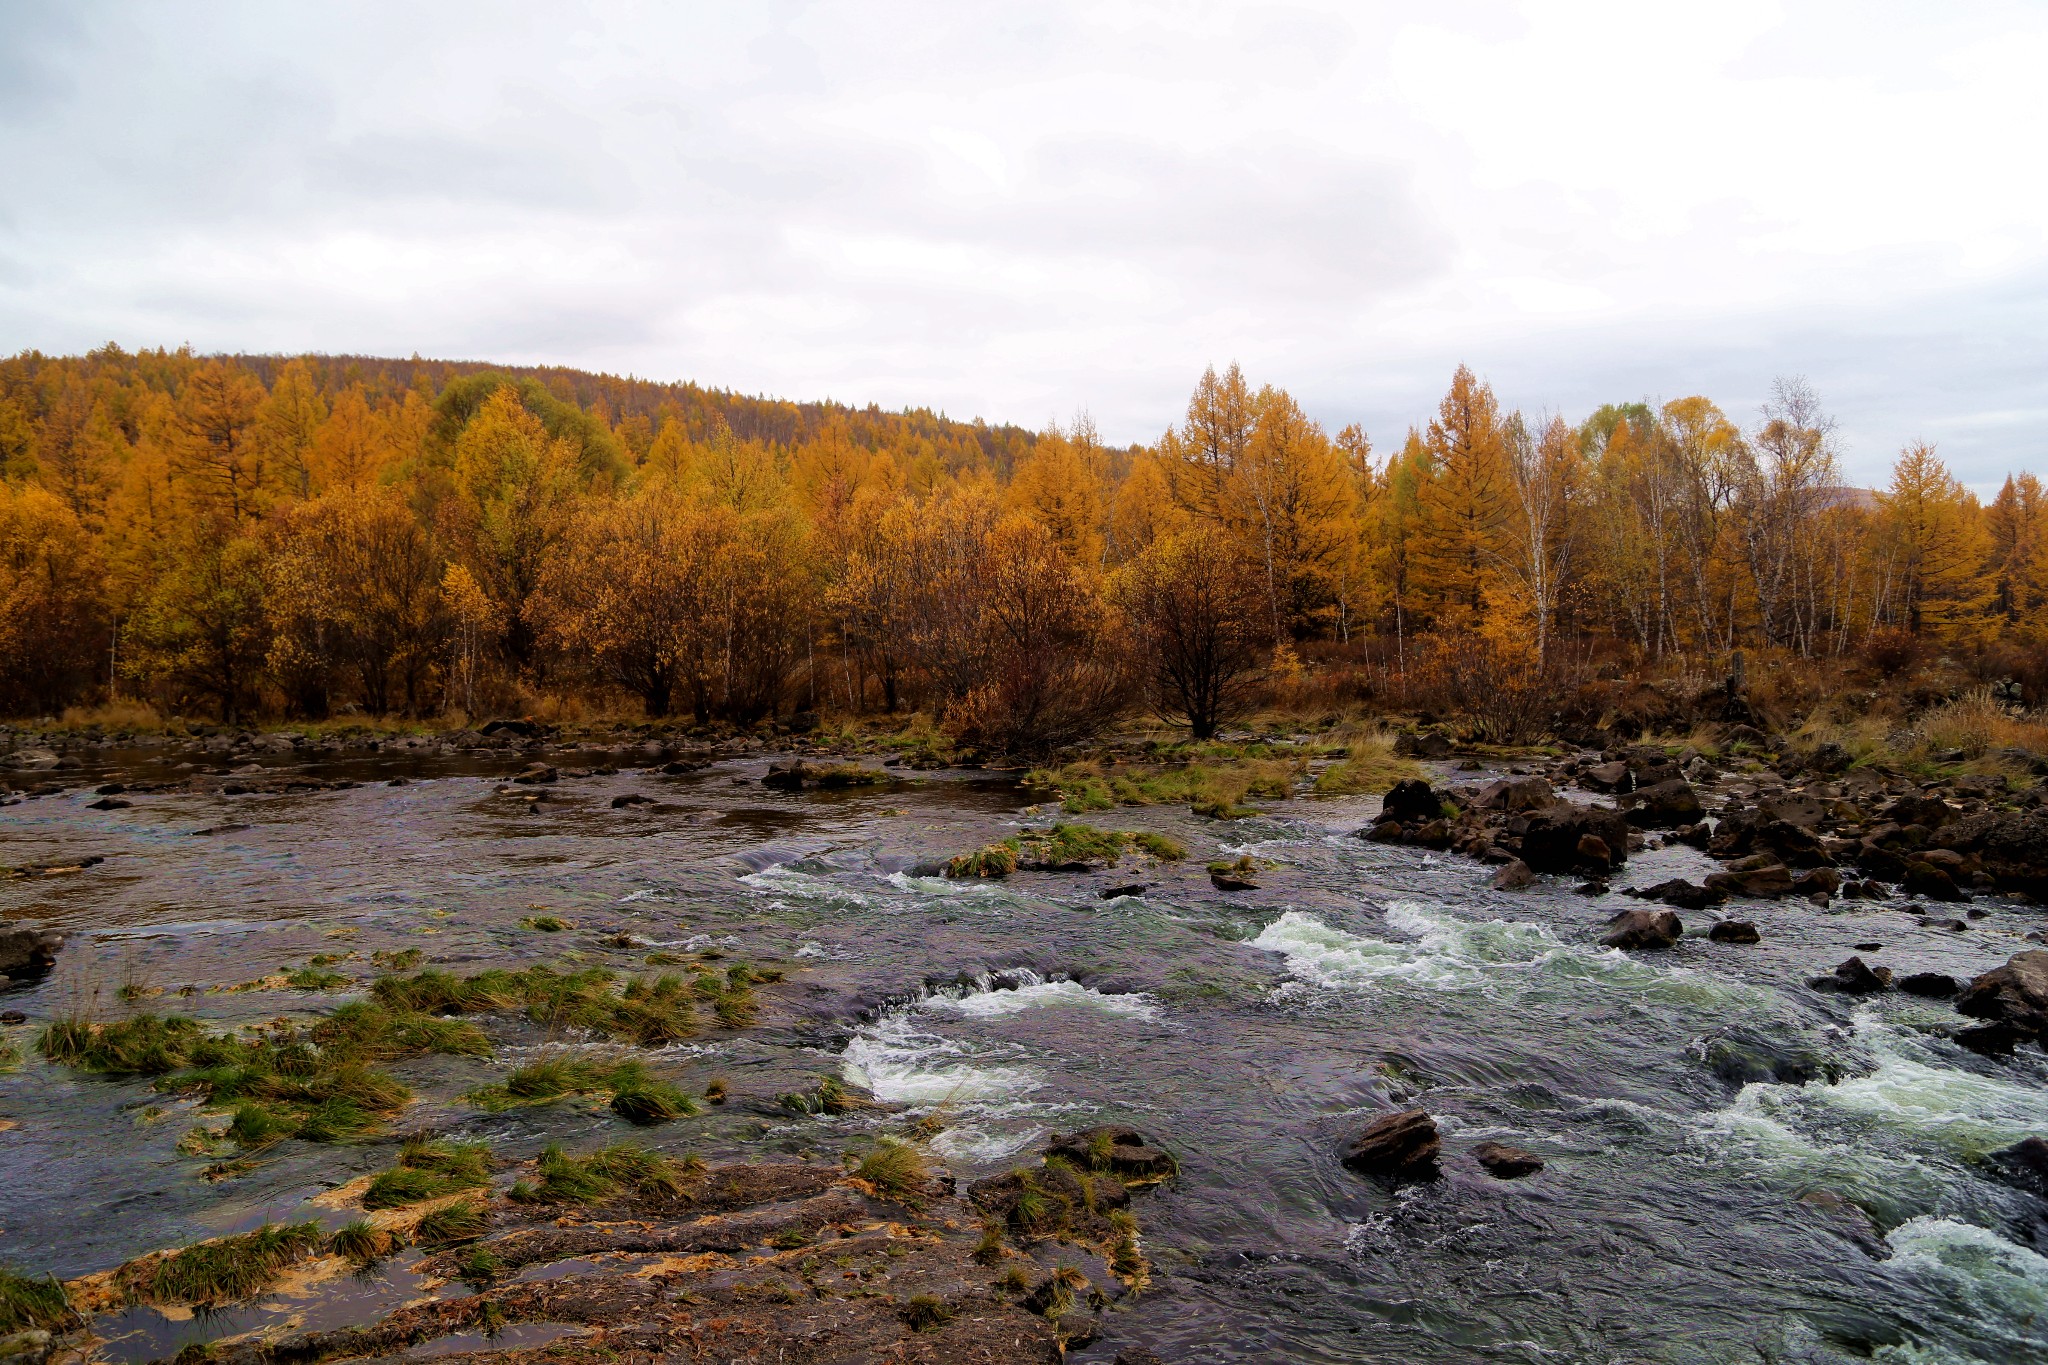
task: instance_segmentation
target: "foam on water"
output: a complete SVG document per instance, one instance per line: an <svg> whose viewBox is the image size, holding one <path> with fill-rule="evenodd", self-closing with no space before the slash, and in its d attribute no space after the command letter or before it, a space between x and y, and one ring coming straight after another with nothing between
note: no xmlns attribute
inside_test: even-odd
<svg viewBox="0 0 2048 1365"><path fill-rule="evenodd" d="M1506 979L1505 973L1539 971L1561 978L1585 980L1599 987L1624 987L1649 997L1690 1005L1760 1004L1769 993L1686 967L1639 962L1617 949L1568 944L1542 925L1521 921L1461 919L1425 902L1392 902L1384 914L1387 927L1406 938L1376 939L1334 928L1313 915L1289 909L1251 940L1252 946L1283 955L1290 973L1312 985L1339 988L1401 983L1441 989L1479 988Z"/></svg>
<svg viewBox="0 0 2048 1365"><path fill-rule="evenodd" d="M1910 1219L1885 1238L1893 1253L1886 1266L1952 1307L1957 1317L1969 1323L1974 1341L1985 1350L1983 1359L2039 1361L2048 1355L2044 1324L2048 1324L2048 1259L1989 1230L1951 1219L1931 1216ZM1961 1358L1917 1345L1909 1350L1879 1357L1905 1361L1926 1362Z"/></svg>
<svg viewBox="0 0 2048 1365"><path fill-rule="evenodd" d="M949 1126L932 1143L939 1155L975 1163L998 1160L1023 1148L1044 1130L1047 1117L1067 1107L1031 1097L1048 1084L1042 1065L1016 1045L971 1042L946 1035L934 1026L941 1019L988 1021L1044 1009L1086 1010L1117 1018L1159 1018L1159 1003L1144 994L1109 994L1064 978L1047 979L1028 969L1015 968L936 989L887 1011L857 1032L842 1056L842 1075L880 1100L926 1110L945 1109Z"/></svg>

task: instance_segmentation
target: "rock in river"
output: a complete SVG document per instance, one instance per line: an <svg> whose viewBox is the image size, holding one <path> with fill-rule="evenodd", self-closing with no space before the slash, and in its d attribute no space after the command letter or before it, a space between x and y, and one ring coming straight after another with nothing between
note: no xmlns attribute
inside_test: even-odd
<svg viewBox="0 0 2048 1365"><path fill-rule="evenodd" d="M1760 942L1760 935L1756 925L1752 922L1740 920L1721 920L1711 927L1708 937L1712 942L1735 944L1755 944Z"/></svg>
<svg viewBox="0 0 2048 1365"><path fill-rule="evenodd" d="M1882 967L1873 969L1866 965L1860 956L1852 956L1836 967L1831 975L1812 979L1808 984L1815 990L1846 994L1871 994L1883 991L1891 984L1891 970Z"/></svg>
<svg viewBox="0 0 2048 1365"><path fill-rule="evenodd" d="M1499 1179L1516 1179L1542 1170L1544 1166L1542 1159L1527 1150L1493 1141L1478 1143L1472 1150L1473 1157L1491 1175Z"/></svg>
<svg viewBox="0 0 2048 1365"><path fill-rule="evenodd" d="M1437 1175L1441 1142L1434 1120L1424 1109L1403 1111L1374 1121L1345 1147L1340 1158L1345 1166L1363 1174L1407 1178L1433 1178Z"/></svg>
<svg viewBox="0 0 2048 1365"><path fill-rule="evenodd" d="M49 972L64 943L64 936L56 931L15 928L0 931L0 977L16 980L32 980Z"/></svg>
<svg viewBox="0 0 2048 1365"><path fill-rule="evenodd" d="M1620 912L1609 921L1610 928L1600 941L1606 946L1627 949L1657 950L1670 947L1682 934L1682 923L1677 914L1668 910L1654 911L1633 909Z"/></svg>
<svg viewBox="0 0 2048 1365"><path fill-rule="evenodd" d="M2006 1024L2021 1034L2048 1043L2048 950L2035 949L2014 954L2005 965L1972 979L1956 1002L1957 1011L1968 1017Z"/></svg>

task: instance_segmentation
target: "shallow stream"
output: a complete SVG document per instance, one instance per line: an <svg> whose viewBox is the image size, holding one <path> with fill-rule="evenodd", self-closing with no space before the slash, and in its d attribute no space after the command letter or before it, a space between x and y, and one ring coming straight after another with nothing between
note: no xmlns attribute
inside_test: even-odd
<svg viewBox="0 0 2048 1365"><path fill-rule="evenodd" d="M393 1068L426 1100L405 1126L446 1126L522 1157L551 1139L588 1147L623 1135L714 1156L841 1149L930 1113L945 1124L932 1147L964 1179L1003 1169L1048 1131L1125 1120L1173 1148L1184 1174L1138 1205L1155 1280L1076 1361L1110 1361L1120 1346L1145 1342L1169 1361L2048 1361L2048 1206L1995 1176L1983 1154L2048 1129L2048 1057L1983 1060L1940 1036L1955 1016L1936 1001L1816 995L1801 983L1873 941L1867 961L1967 977L2003 962L2042 916L2005 904L1961 934L1925 928L1901 906L1755 904L1760 946L1715 945L1691 932L1671 953L1627 955L1595 946L1600 922L1618 906L1555 883L1496 893L1488 867L1353 837L1373 799L1278 801L1262 816L1220 823L1162 807L1097 814L1092 824L1168 832L1190 848L1185 863L966 883L913 875L914 865L1052 818L1007 777L961 771L859 792L770 792L755 759L664 777L620 755L618 774L562 779L538 806L499 788L509 768L397 759L319 768L365 786L289 795L152 794L97 812L89 787L0 809L0 865L106 859L77 875L0 883L0 912L73 934L52 977L0 999L30 1021L6 1031L31 1057L0 1092L0 1261L74 1277L143 1252L297 1215L325 1188L390 1163L392 1147L281 1143L241 1177L210 1185L177 1145L197 1116L140 1081L84 1077L33 1058L34 1029L66 1009L166 1008L232 1023L330 1009L347 991L217 990L343 953L337 970L367 981L371 953L412 948L457 971L565 958L635 970L650 951L704 951L785 967L756 1029L674 1045L653 1060L689 1089L723 1075L734 1100L699 1117L638 1131L590 1103L481 1114L454 1097L566 1038L513 1038L492 1061L435 1057ZM1374 1116L1419 1104L1445 1132L1444 1179L1396 1189L1345 1172L1334 1151ZM138 1360L273 1317L355 1311L266 1303L207 1323L134 1311L105 1354ZM827 1074L898 1108L829 1117L776 1112L773 1099ZM1488 1137L1534 1150L1547 1169L1514 1183L1488 1178L1467 1152ZM1215 892L1201 866L1245 851L1278 864L1255 892ZM1678 847L1633 858L1624 883L1700 874L1704 858ZM90 779L155 777L161 754L95 754ZM1813 1079L1749 1080L1730 1057ZM547 935L519 923L545 911L574 927ZM631 792L657 804L613 810Z"/></svg>

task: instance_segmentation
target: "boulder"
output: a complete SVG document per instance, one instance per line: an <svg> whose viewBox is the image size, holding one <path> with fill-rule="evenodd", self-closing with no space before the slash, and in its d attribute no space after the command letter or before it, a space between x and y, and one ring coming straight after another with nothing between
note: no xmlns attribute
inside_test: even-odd
<svg viewBox="0 0 2048 1365"><path fill-rule="evenodd" d="M1804 765L1809 771L1830 775L1846 771L1853 762L1853 757L1842 745L1825 741L1804 758Z"/></svg>
<svg viewBox="0 0 2048 1365"><path fill-rule="evenodd" d="M1545 1164L1541 1158L1524 1149L1493 1141L1483 1141L1472 1149L1473 1158L1491 1175L1503 1180L1520 1178L1542 1170Z"/></svg>
<svg viewBox="0 0 2048 1365"><path fill-rule="evenodd" d="M1374 823L1418 824L1441 818L1443 801L1427 782L1416 779L1406 779L1396 783L1383 798L1381 811Z"/></svg>
<svg viewBox="0 0 2048 1365"><path fill-rule="evenodd" d="M1941 902L1956 902L1966 900L1967 896L1957 885L1949 872L1923 859L1907 860L1904 867L1903 886L1908 895Z"/></svg>
<svg viewBox="0 0 2048 1365"><path fill-rule="evenodd" d="M1949 822L1957 813L1937 795L1924 794L1904 796L1893 802L1881 812L1885 819L1901 826L1918 825L1930 830L1936 829Z"/></svg>
<svg viewBox="0 0 2048 1365"><path fill-rule="evenodd" d="M479 731L481 735L489 737L503 735L519 738L530 738L540 736L543 732L543 727L530 719L504 718L487 722Z"/></svg>
<svg viewBox="0 0 2048 1365"><path fill-rule="evenodd" d="M1636 889L1629 893L1643 899L1659 901L1681 910L1698 911L1727 900L1724 892L1695 884L1685 879L1671 879L1648 887Z"/></svg>
<svg viewBox="0 0 2048 1365"><path fill-rule="evenodd" d="M2033 1135L2013 1145L1987 1153L1987 1163L2013 1183L2040 1194L2048 1195L2048 1140Z"/></svg>
<svg viewBox="0 0 2048 1365"><path fill-rule="evenodd" d="M1834 968L1832 975L1812 979L1809 984L1813 989L1836 993L1861 995L1881 992L1890 984L1891 974L1887 968L1869 968L1859 956L1853 956Z"/></svg>
<svg viewBox="0 0 2048 1365"><path fill-rule="evenodd" d="M1497 780L1480 789L1474 796L1472 804L1480 809L1514 811L1536 810L1551 804L1557 799L1556 794L1548 781L1540 777L1526 776Z"/></svg>
<svg viewBox="0 0 2048 1365"><path fill-rule="evenodd" d="M1760 934L1754 922L1736 920L1723 920L1716 923L1710 928L1708 936L1712 942L1734 944L1754 944L1760 942Z"/></svg>
<svg viewBox="0 0 2048 1365"><path fill-rule="evenodd" d="M787 762L772 762L761 780L763 786L780 790L802 790L814 774L814 769L800 758Z"/></svg>
<svg viewBox="0 0 2048 1365"><path fill-rule="evenodd" d="M48 973L65 942L63 934L54 931L23 928L0 930L0 976L16 982L36 979Z"/></svg>
<svg viewBox="0 0 2048 1365"><path fill-rule="evenodd" d="M1493 879L1492 886L1498 890L1520 890L1532 885L1536 880L1535 875L1527 863L1519 859L1514 859L1500 868Z"/></svg>
<svg viewBox="0 0 2048 1365"><path fill-rule="evenodd" d="M1595 869L1602 872L1625 860L1628 843L1628 826L1622 814L1614 809L1580 806L1561 801L1525 816L1527 823L1521 837L1521 857L1536 872L1567 872L1595 860L1582 850L1588 837L1597 841Z"/></svg>
<svg viewBox="0 0 2048 1365"><path fill-rule="evenodd" d="M1704 815L1704 807L1695 789L1681 777L1639 788L1622 800L1629 810L1628 819L1632 824L1653 828L1660 828L1689 825L1698 822Z"/></svg>
<svg viewBox="0 0 2048 1365"><path fill-rule="evenodd" d="M1431 759L1441 759L1449 756L1451 749L1450 741L1441 734L1434 732L1424 732L1419 734L1404 733L1397 736L1394 743L1394 751L1397 756Z"/></svg>
<svg viewBox="0 0 2048 1365"><path fill-rule="evenodd" d="M1580 773L1580 784L1597 791L1617 794L1631 791L1634 786L1634 771L1627 762L1620 760L1593 765Z"/></svg>
<svg viewBox="0 0 2048 1365"><path fill-rule="evenodd" d="M1940 847L1973 856L2001 891L2024 893L2037 901L2048 902L2048 811L2037 809L2026 811L1998 811L1969 816L1940 828L1934 839Z"/></svg>
<svg viewBox="0 0 2048 1365"><path fill-rule="evenodd" d="M1082 1170L1106 1172L1127 1181L1146 1181L1164 1179L1176 1174L1178 1167L1172 1155L1139 1131L1123 1125L1099 1125L1067 1135L1052 1133L1044 1150L1044 1156L1063 1160Z"/></svg>
<svg viewBox="0 0 2048 1365"><path fill-rule="evenodd" d="M1700 1055L1721 1081L1733 1088L1756 1082L1802 1085L1817 1079L1836 1081L1845 1073L1840 1064L1783 1030L1768 1030L1741 1026L1708 1040Z"/></svg>
<svg viewBox="0 0 2048 1365"><path fill-rule="evenodd" d="M1706 886L1727 895L1763 899L1774 899L1791 893L1794 883L1790 870L1776 862L1757 866L1711 873L1705 879Z"/></svg>
<svg viewBox="0 0 2048 1365"><path fill-rule="evenodd" d="M1441 1143L1434 1119L1424 1110L1416 1109L1389 1115L1371 1124L1344 1147L1339 1158L1345 1166L1363 1174L1403 1178L1434 1178L1437 1174Z"/></svg>
<svg viewBox="0 0 2048 1365"><path fill-rule="evenodd" d="M1809 796L1787 794L1759 802L1756 809L1771 820L1802 828L1810 829L1822 825L1828 813L1819 801Z"/></svg>
<svg viewBox="0 0 2048 1365"><path fill-rule="evenodd" d="M2005 965L1975 977L1961 993L1956 1002L1956 1010L1966 1017L2006 1024L2021 1034L2048 1043L2048 950L2034 949L2014 954Z"/></svg>
<svg viewBox="0 0 2048 1365"><path fill-rule="evenodd" d="M1671 911L1623 910L1609 920L1609 929L1600 942L1605 946L1626 949L1656 950L1667 949L1681 937L1683 927L1678 915Z"/></svg>
<svg viewBox="0 0 2048 1365"><path fill-rule="evenodd" d="M1898 990L1908 994L1926 998L1947 999L1956 996L1962 989L1961 983L1947 973L1933 972L1911 973L1897 981Z"/></svg>
<svg viewBox="0 0 2048 1365"><path fill-rule="evenodd" d="M2001 1021L1962 1030L1955 1035L1955 1041L1966 1049L1988 1057L2010 1057L2026 1035L2011 1024Z"/></svg>
<svg viewBox="0 0 2048 1365"><path fill-rule="evenodd" d="M610 809L619 809L637 806L650 806L655 804L652 798L636 793L630 793L613 797L610 802Z"/></svg>
<svg viewBox="0 0 2048 1365"><path fill-rule="evenodd" d="M1839 873L1834 867L1817 867L1806 870L1795 879L1791 888L1791 894L1805 896L1819 895L1832 896L1840 891L1843 882Z"/></svg>

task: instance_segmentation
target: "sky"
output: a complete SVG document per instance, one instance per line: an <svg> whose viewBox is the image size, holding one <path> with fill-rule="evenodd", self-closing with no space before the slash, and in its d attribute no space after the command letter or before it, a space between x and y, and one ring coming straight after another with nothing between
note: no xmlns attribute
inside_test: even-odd
<svg viewBox="0 0 2048 1365"><path fill-rule="evenodd" d="M0 351L191 345L200 351L355 353L561 364L787 397L928 408L1039 427L1087 412L1106 440L1149 441L1178 419L1204 367L1239 362L1253 382L1284 386L1329 429L1358 421L1386 453L1429 415L1461 362L1524 412L1582 416L1601 403L1707 395L1747 426L1780 376L1804 375L1834 416L1848 478L1879 484L1902 443L1930 439L1966 483L1988 492L2012 469L2048 470L2048 6L2040 3L1510 3L1216 5L1089 0L613 5L0 2Z"/></svg>

